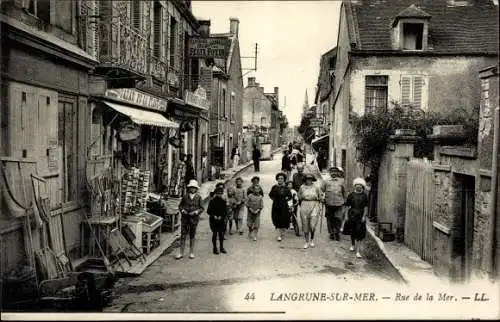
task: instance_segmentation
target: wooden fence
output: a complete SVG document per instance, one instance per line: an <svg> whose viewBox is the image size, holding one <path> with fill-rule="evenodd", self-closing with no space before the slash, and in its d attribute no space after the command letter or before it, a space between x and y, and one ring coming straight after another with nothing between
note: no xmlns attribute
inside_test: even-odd
<svg viewBox="0 0 500 322"><path fill-rule="evenodd" d="M432 264L433 258L433 207L435 190L433 179L433 169L430 161L423 159L413 159L408 163L407 174L406 208L405 225L405 244L419 255L424 260Z"/></svg>

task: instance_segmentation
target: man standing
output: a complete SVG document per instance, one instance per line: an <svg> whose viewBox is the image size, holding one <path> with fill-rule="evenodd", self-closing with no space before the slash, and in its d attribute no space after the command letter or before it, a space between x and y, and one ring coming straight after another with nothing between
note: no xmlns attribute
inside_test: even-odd
<svg viewBox="0 0 500 322"><path fill-rule="evenodd" d="M196 175L192 159L193 157L193 155L188 153L185 162L185 176L184 178L186 185L192 180L196 180Z"/></svg>
<svg viewBox="0 0 500 322"><path fill-rule="evenodd" d="M255 172L259 172L260 170L260 162L261 152L259 148L255 145L253 147L252 158L254 166L254 170Z"/></svg>
<svg viewBox="0 0 500 322"><path fill-rule="evenodd" d="M330 238L330 240L340 240L340 229L343 213L344 205L346 198L343 175L343 169L340 167L333 167L329 169L330 178L326 180L324 185L325 193L325 203L326 207L325 216L327 220L327 226Z"/></svg>
<svg viewBox="0 0 500 322"><path fill-rule="evenodd" d="M232 150L231 154L232 164L233 168L235 168L239 165L240 153L238 146L238 144L236 144L234 148Z"/></svg>

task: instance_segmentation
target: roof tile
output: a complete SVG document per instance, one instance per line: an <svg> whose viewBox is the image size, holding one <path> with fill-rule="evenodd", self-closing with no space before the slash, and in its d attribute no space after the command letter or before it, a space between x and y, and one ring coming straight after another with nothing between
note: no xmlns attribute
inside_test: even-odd
<svg viewBox="0 0 500 322"><path fill-rule="evenodd" d="M426 13L432 16L429 22L429 44L434 51L445 53L459 53L463 54L480 52L497 53L498 49L498 8L489 0L475 0L473 6L453 7L448 6L446 0L393 0L389 1L375 0L364 0L357 4L352 4L353 21L357 21L357 26L353 26L359 32L359 39L358 50L391 50L391 24L398 15L406 14Z"/></svg>

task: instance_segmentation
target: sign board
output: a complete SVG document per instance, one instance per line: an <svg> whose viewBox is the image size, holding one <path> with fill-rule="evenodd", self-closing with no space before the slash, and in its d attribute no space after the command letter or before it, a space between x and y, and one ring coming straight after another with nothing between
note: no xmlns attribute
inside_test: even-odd
<svg viewBox="0 0 500 322"><path fill-rule="evenodd" d="M222 147L212 147L211 156L211 161L212 165L224 167L224 148Z"/></svg>
<svg viewBox="0 0 500 322"><path fill-rule="evenodd" d="M188 57L193 58L215 58L226 59L228 55L231 42L231 40L227 38L223 37L214 37L206 38L198 37L194 37L189 39L188 50Z"/></svg>
<svg viewBox="0 0 500 322"><path fill-rule="evenodd" d="M210 106L210 102L207 100L207 96L206 92L203 88L199 86L194 92L187 90L186 91L185 98L185 102L189 105L190 105L203 109L208 110Z"/></svg>
<svg viewBox="0 0 500 322"><path fill-rule="evenodd" d="M323 120L321 119L316 118L312 118L311 120L310 118L310 127L322 127L323 125Z"/></svg>
<svg viewBox="0 0 500 322"><path fill-rule="evenodd" d="M141 106L142 107L159 111L165 112L167 107L167 101L163 99L141 92L135 89L129 88L120 88L107 90L106 89L105 96L111 98L121 100L128 103Z"/></svg>

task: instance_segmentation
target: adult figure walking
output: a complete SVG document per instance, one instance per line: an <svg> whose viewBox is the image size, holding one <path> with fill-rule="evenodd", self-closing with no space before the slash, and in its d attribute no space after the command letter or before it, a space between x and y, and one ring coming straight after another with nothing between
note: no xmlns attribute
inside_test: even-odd
<svg viewBox="0 0 500 322"><path fill-rule="evenodd" d="M254 144L252 154L252 158L254 166L254 171L256 172L260 172L260 164L261 152L259 148L255 145Z"/></svg>
<svg viewBox="0 0 500 322"><path fill-rule="evenodd" d="M286 150L284 151L283 152L282 162L281 171L284 172L287 176L287 178L291 178L291 173L292 167L291 163L290 156L287 150Z"/></svg>
<svg viewBox="0 0 500 322"><path fill-rule="evenodd" d="M304 249L315 246L314 240L316 228L320 214L321 208L321 203L323 200L323 194L321 190L314 182L317 179L311 174L306 174L304 183L300 188L298 193L300 208L300 214L305 241Z"/></svg>
<svg viewBox="0 0 500 322"><path fill-rule="evenodd" d="M288 202L292 197L291 190L285 185L286 179L286 174L281 172L276 175L277 184L273 186L269 194L270 199L273 201L272 208L272 220L273 224L278 231L278 235L277 240L280 241L283 239L285 232L288 228L290 224L290 218Z"/></svg>
<svg viewBox="0 0 500 322"><path fill-rule="evenodd" d="M233 168L235 168L239 165L240 155L240 151L238 145L239 144L235 144L234 148L232 149L231 156L232 164Z"/></svg>
<svg viewBox="0 0 500 322"><path fill-rule="evenodd" d="M330 239L340 241L340 228L343 217L346 194L344 183L344 178L343 169L340 167L333 167L329 169L330 178L324 181L325 199L325 204L326 208L325 215L327 222L327 226Z"/></svg>
<svg viewBox="0 0 500 322"><path fill-rule="evenodd" d="M356 257L361 258L360 250L361 242L366 237L366 220L368 212L368 197L365 191L367 186L365 180L358 177L353 182L354 191L348 195L345 205L347 208L344 228L344 233L351 235L351 244L350 251L356 251Z"/></svg>

